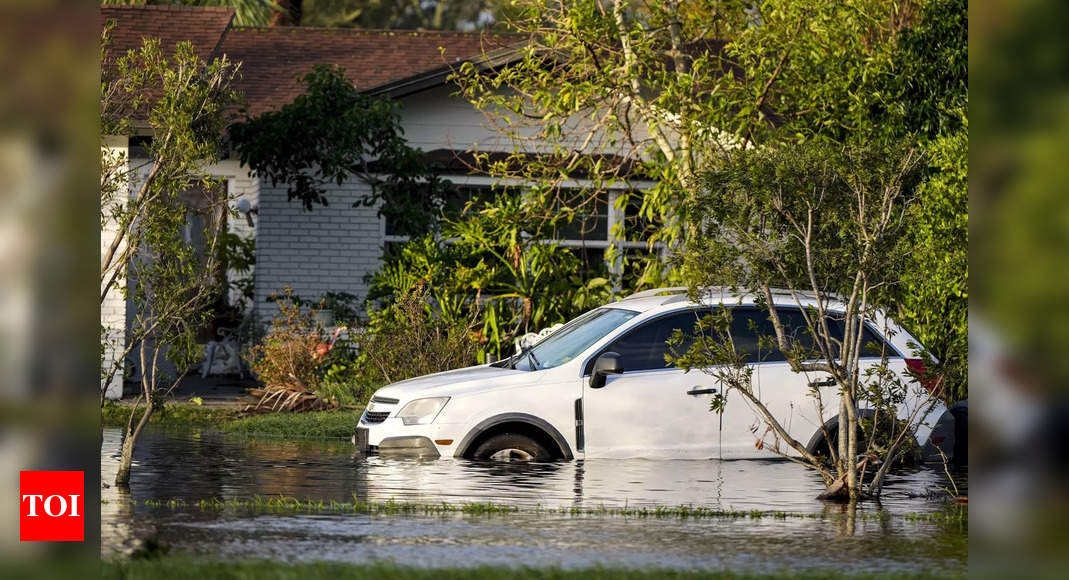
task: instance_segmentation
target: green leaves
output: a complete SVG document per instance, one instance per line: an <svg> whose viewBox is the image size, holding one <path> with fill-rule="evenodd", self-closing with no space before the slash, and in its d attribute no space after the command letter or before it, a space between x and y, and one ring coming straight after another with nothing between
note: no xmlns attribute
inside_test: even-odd
<svg viewBox="0 0 1069 580"><path fill-rule="evenodd" d="M609 278L584 272L581 260L573 250L561 246L551 238L556 222L544 222L536 207L532 208L526 195L513 191L501 191L488 201L472 203L459 219L445 221L440 234L448 243L431 234L408 242L374 278L370 297L396 298L415 288L422 288L427 298L427 310L449 323L473 319L485 343L483 349L500 356L512 355L512 342L517 337L567 320L608 300L612 290Z"/></svg>

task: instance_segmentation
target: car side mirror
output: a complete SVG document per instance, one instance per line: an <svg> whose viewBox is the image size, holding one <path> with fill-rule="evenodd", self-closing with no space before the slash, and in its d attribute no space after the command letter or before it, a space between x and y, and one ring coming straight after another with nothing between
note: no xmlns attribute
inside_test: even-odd
<svg viewBox="0 0 1069 580"><path fill-rule="evenodd" d="M590 381L590 388L596 389L604 387L606 383L607 376L613 374L620 374L624 372L621 355L615 352L607 352L599 356L594 365Z"/></svg>

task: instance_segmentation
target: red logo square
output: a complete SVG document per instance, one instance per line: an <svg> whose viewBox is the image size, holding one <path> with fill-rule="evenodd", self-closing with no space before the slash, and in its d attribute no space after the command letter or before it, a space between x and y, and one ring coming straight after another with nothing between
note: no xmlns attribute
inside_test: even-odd
<svg viewBox="0 0 1069 580"><path fill-rule="evenodd" d="M19 491L20 513L20 541L84 541L84 516L85 510L84 499L84 475L82 471L20 471L20 487Z"/></svg>

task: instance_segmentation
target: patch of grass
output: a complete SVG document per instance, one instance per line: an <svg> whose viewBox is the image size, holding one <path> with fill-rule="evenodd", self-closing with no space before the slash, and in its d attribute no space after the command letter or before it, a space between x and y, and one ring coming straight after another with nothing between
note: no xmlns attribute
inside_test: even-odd
<svg viewBox="0 0 1069 580"><path fill-rule="evenodd" d="M386 502L364 502L354 496L351 501L301 499L287 496L254 496L250 498L232 498L228 499L208 498L195 501L154 499L140 501L132 500L129 504L155 508L185 509L191 508L207 511L233 510L255 512L286 513L350 513L380 515L434 515L457 514L480 516L506 516L515 514L584 517L671 518L685 519L694 518L749 519L753 520L822 519L825 515L818 513L805 513L768 510L739 510L687 505L673 506L647 506L549 507L540 505L518 505L472 502L438 503L399 502L392 499ZM885 521L896 518L913 523L953 524L968 529L968 509L957 505L954 509L931 513L892 514L885 511L857 511L854 517L860 521Z"/></svg>
<svg viewBox="0 0 1069 580"><path fill-rule="evenodd" d="M272 413L252 415L227 421L220 425L221 431L251 435L263 435L283 437L351 438L363 410L339 410L296 413Z"/></svg>
<svg viewBox="0 0 1069 580"><path fill-rule="evenodd" d="M457 569L426 569L385 564L306 563L292 564L261 560L229 561L197 560L173 556L163 556L158 558L103 562L101 575L102 579L186 578L200 580L249 578L272 580L336 580L344 578L366 578L378 580L498 580L660 580L791 578L817 579L842 577L833 570L797 572L787 571L777 574L742 574L728 571L710 572L684 571L660 569L628 570L602 568L582 569L485 567ZM948 576L873 573L856 575L851 578L931 578Z"/></svg>
<svg viewBox="0 0 1069 580"><path fill-rule="evenodd" d="M235 409L216 408L179 404L168 404L157 410L150 419L150 425L169 426L217 426L226 421L236 418L239 412ZM101 422L104 427L125 427L133 410L133 406L108 402L101 408ZM138 409L135 421L142 415L144 410L142 406Z"/></svg>
<svg viewBox="0 0 1069 580"><path fill-rule="evenodd" d="M350 438L363 410L346 409L303 413L271 413L251 415L244 415L236 409L223 409L181 404L170 404L155 412L149 424L164 427L190 427L213 428L225 432L256 436L292 438ZM102 409L101 421L105 427L125 427L132 411L132 406L108 402Z"/></svg>

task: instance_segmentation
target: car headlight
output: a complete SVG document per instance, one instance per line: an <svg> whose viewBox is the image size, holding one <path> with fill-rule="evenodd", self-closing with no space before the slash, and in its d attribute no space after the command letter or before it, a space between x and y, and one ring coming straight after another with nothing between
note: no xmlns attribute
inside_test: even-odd
<svg viewBox="0 0 1069 580"><path fill-rule="evenodd" d="M427 398L417 399L410 402L403 407L397 416L400 417L405 425L423 425L432 423L450 399L449 397L441 397L437 398Z"/></svg>

